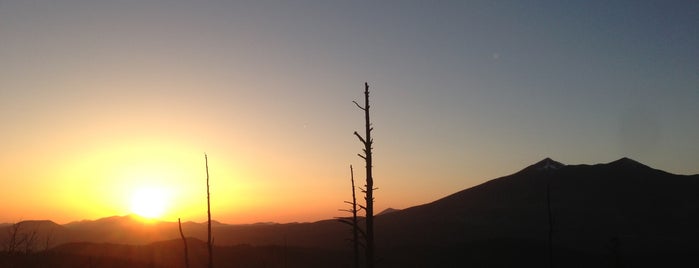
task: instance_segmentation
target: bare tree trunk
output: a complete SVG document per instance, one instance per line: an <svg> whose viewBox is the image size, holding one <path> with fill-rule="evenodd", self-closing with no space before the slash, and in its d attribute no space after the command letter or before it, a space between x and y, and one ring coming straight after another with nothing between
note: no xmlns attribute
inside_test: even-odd
<svg viewBox="0 0 699 268"><path fill-rule="evenodd" d="M351 240L353 247L354 266L352 267L359 268L359 250L360 242L359 235L361 234L365 240L367 234L360 229L357 214L363 206L357 204L356 199L356 189L354 181L353 168L350 164L351 177L352 195L352 201L343 201L346 203L351 205L351 209L340 209L340 211L345 211L353 214L352 215L351 219L348 217L337 217L338 221L350 225L352 228L352 232L353 236Z"/></svg>
<svg viewBox="0 0 699 268"><path fill-rule="evenodd" d="M547 204L548 222L548 239L547 244L548 251L547 253L548 257L549 267L553 267L553 228L554 222L551 204L551 198L550 187L552 174L546 174L547 178L546 185L546 200Z"/></svg>
<svg viewBox="0 0 699 268"><path fill-rule="evenodd" d="M208 161L208 157L205 153L206 176L207 184L207 205L208 223L207 227L208 233L207 237L208 241L207 242L209 262L208 265L209 268L213 268L214 267L213 262L213 247L211 229L211 220L210 201L209 180Z"/></svg>
<svg viewBox="0 0 699 268"><path fill-rule="evenodd" d="M553 214L551 210L551 176L547 174L546 185L546 206L548 214L549 225L548 242L548 255L549 267L553 267Z"/></svg>
<svg viewBox="0 0 699 268"><path fill-rule="evenodd" d="M53 228L48 232L50 233L46 234L44 244L44 251L48 251L50 248L53 242L53 236L54 228Z"/></svg>
<svg viewBox="0 0 699 268"><path fill-rule="evenodd" d="M374 268L374 239L373 216L373 204L374 200L373 195L374 185L373 187L372 164L372 148L373 140L371 137L371 132L373 128L371 125L370 116L369 93L369 87L368 83L365 83L365 89L364 93L365 97L365 102L364 106L359 105L355 100L354 104L365 112L365 136L363 137L355 131L354 134L364 144L364 155L357 154L366 161L366 183L364 191L365 193L366 230L366 268Z"/></svg>
<svg viewBox="0 0 699 268"><path fill-rule="evenodd" d="M183 233L182 228L181 222L180 218L178 218L178 222L179 232L184 245L184 251L185 267L188 268L189 268L188 246L186 239Z"/></svg>
<svg viewBox="0 0 699 268"><path fill-rule="evenodd" d="M353 173L353 168L350 164L351 177L352 193L352 211L353 241L354 265L355 268L359 268L359 248L358 231L357 208L355 190L354 178Z"/></svg>

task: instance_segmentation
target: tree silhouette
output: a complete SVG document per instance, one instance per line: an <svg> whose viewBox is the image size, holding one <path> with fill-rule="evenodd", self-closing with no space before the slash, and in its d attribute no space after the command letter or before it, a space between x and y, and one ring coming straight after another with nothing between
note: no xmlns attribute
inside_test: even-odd
<svg viewBox="0 0 699 268"><path fill-rule="evenodd" d="M365 205L363 208L366 213L365 227L366 237L366 268L374 268L374 239L373 216L373 204L374 200L373 193L375 189L373 185L372 167L372 148L373 140L371 137L371 132L373 129L370 119L369 90L369 85L365 82L365 89L364 93L365 97L365 101L364 106L359 105L356 101L352 101L358 108L364 111L365 117L365 136L363 137L357 132L355 130L354 134L362 143L364 147L363 151L365 155L359 154L357 155L366 161L366 181L365 188L362 190L365 194Z"/></svg>
<svg viewBox="0 0 699 268"><path fill-rule="evenodd" d="M208 157L205 153L206 180L207 192L207 213L208 217L207 226L207 237L208 259L209 259L208 266L209 268L213 268L213 245L211 229L211 218L210 201L209 180Z"/></svg>
<svg viewBox="0 0 699 268"><path fill-rule="evenodd" d="M53 235L54 229L53 226L45 236L44 243L44 251L48 251L51 246L53 242Z"/></svg>
<svg viewBox="0 0 699 268"><path fill-rule="evenodd" d="M544 176L546 180L546 202L547 212L548 226L547 249L548 249L547 254L549 267L554 267L554 250L553 245L554 223L554 217L552 208L551 195L551 185L553 176L552 172L556 169L548 169L549 165L553 165L552 160L548 158L543 161L545 161L543 169L545 173Z"/></svg>
<svg viewBox="0 0 699 268"><path fill-rule="evenodd" d="M551 204L551 192L550 188L551 180L551 175L546 173L546 202L547 206L548 226L548 236L547 245L548 251L547 253L548 257L549 267L553 267L553 228L554 222Z"/></svg>
<svg viewBox="0 0 699 268"><path fill-rule="evenodd" d="M351 209L341 209L339 210L348 212L352 214L351 218L346 217L342 217L338 218L338 221L350 225L352 228L352 237L351 241L353 246L353 267L359 267L359 250L360 242L359 237L360 231L364 239L366 235L360 228L358 224L358 220L357 213L360 209L356 203L356 199L354 177L353 168L350 164L351 177L352 195L352 201L343 201L346 203L351 205Z"/></svg>
<svg viewBox="0 0 699 268"><path fill-rule="evenodd" d="M180 218L178 218L178 222L179 232L184 245L184 253L185 267L188 268L189 268L188 246L186 239L183 233Z"/></svg>
<svg viewBox="0 0 699 268"><path fill-rule="evenodd" d="M29 222L23 222L21 221L11 225L7 230L7 237L4 242L4 246L5 252L9 255L18 255L22 254L27 255L33 252L37 246L37 244L39 237L38 229L40 228L36 225L30 230L26 230L25 224ZM47 236L47 240L50 239L48 234Z"/></svg>
<svg viewBox="0 0 699 268"><path fill-rule="evenodd" d="M24 242L24 238L23 240L21 236L20 237L22 228L21 221L11 225L7 232L7 239L4 246L6 251L9 255L13 255L17 252Z"/></svg>

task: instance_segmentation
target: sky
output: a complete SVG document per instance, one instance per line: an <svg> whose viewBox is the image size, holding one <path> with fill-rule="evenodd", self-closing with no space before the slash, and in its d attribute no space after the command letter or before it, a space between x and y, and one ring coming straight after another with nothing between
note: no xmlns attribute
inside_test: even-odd
<svg viewBox="0 0 699 268"><path fill-rule="evenodd" d="M84 0L40 1L0 0L0 223L31 219L50 219L59 223L133 213L133 204L143 192L157 192L165 206L161 220L206 220L206 177L204 154L208 154L213 218L226 223L281 222L308 222L345 215L343 201L351 200L349 164L353 164L359 185L363 180L362 146L352 133L363 129L363 114L351 101L362 101L365 81L370 84L374 147L375 204L377 212L390 207L399 209L431 202L447 195L515 172L548 156L564 164L596 164L629 157L650 166L677 174L699 174L699 1L274 1Z"/></svg>

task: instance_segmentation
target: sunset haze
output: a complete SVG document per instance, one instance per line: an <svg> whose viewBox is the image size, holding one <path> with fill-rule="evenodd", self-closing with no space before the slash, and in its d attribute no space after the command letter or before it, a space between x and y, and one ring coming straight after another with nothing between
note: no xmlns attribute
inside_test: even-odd
<svg viewBox="0 0 699 268"><path fill-rule="evenodd" d="M349 165L353 163L358 186L363 184L361 145L351 133L364 129L363 113L351 101L362 101L364 81L370 84L373 122L376 213L388 208L405 208L425 203L513 172L548 156L565 164L602 163L625 157L677 174L699 174L699 1L380 1L24 1L0 1L0 205L0 223L34 219L49 219L59 223L131 214L134 193L145 188L159 188L167 202L160 220L206 221L206 177L203 154L208 154L211 183L212 219L228 223L281 222L308 222L343 215L344 201L351 199Z"/></svg>

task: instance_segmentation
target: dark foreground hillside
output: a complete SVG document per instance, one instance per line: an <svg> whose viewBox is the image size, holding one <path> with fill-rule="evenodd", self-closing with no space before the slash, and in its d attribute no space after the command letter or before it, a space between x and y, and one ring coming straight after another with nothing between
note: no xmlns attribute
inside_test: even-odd
<svg viewBox="0 0 699 268"><path fill-rule="evenodd" d="M377 267L548 267L548 261L543 253L546 249L545 244L540 241L490 240L492 241L475 241L461 245L427 246L423 247L415 246L398 247L380 251ZM0 255L0 267L6 268L15 267L108 267L148 268L155 267L170 268L185 267L181 241L173 240L143 246L87 243L69 243L48 251L25 255L14 256ZM216 247L214 252L216 268L270 268L297 267L301 268L326 267L351 267L351 254L349 250L331 250L316 248L285 247L280 245L262 246L239 245L235 246ZM610 244L608 253L595 253L556 247L554 259L554 267L696 267L696 251L689 248L679 250L671 249L658 251L623 253ZM190 239L190 268L206 268L207 260L205 242Z"/></svg>
<svg viewBox="0 0 699 268"><path fill-rule="evenodd" d="M101 243L70 243L59 246L48 251L25 255L9 256L3 255L0 262L0 267L116 267L140 268L161 267L185 267L184 261L183 244L181 240L172 240L143 245L125 245ZM215 247L214 253L215 259L215 266L220 268L247 267L349 267L349 255L345 252L335 250L313 249L275 245L263 246L238 245L232 246ZM206 243L197 239L188 239L190 268L202 268L207 267L207 254Z"/></svg>

